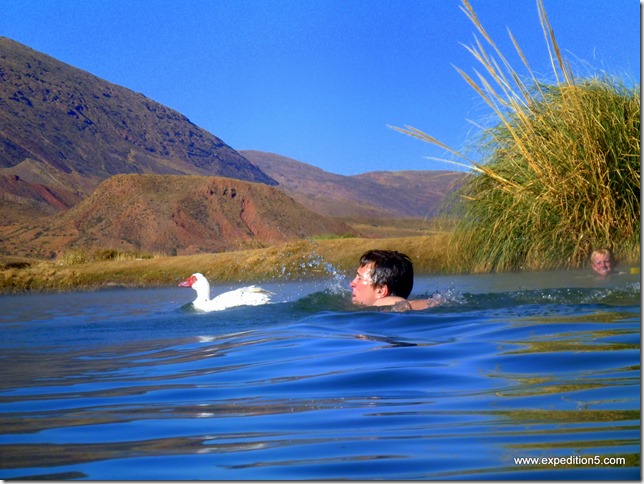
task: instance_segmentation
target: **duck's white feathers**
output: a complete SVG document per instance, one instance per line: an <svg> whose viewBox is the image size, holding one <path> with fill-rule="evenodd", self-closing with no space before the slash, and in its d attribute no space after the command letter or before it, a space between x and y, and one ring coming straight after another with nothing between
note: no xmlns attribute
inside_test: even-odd
<svg viewBox="0 0 644 484"><path fill-rule="evenodd" d="M200 273L196 273L178 285L184 287L190 287L197 292L197 296L193 303L194 308L206 312L224 310L233 307L246 305L250 305L254 306L269 303L272 293L260 287L254 285L237 289L223 293L211 299L210 296L210 285L206 278Z"/></svg>

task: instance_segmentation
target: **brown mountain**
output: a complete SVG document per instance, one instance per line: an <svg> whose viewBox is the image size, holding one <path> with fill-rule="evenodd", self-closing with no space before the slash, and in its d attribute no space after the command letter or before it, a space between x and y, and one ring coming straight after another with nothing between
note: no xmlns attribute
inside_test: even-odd
<svg viewBox="0 0 644 484"><path fill-rule="evenodd" d="M46 207L43 213L69 206L92 192L99 183L113 175L124 173L144 173L222 176L274 185L275 181L218 138L190 122L185 116L129 89L110 83L4 37L0 37L0 175L18 176L25 184L34 184L32 191L41 193L43 187L62 203L47 207L39 203L30 208ZM11 183L0 184L0 195L6 209L13 199L23 210L28 204L28 190Z"/></svg>
<svg viewBox="0 0 644 484"><path fill-rule="evenodd" d="M185 116L126 88L118 86L0 36L0 253L47 256L75 246L187 253L224 250L266 244L315 235L353 233L349 227L326 217L422 217L434 215L440 202L463 174L452 172L381 172L349 177L336 175L282 156L254 151L237 152L218 138L190 122Z"/></svg>
<svg viewBox="0 0 644 484"><path fill-rule="evenodd" d="M71 247L112 249L187 254L202 252L213 252L261 246L319 235L339 235L354 234L353 230L345 224L310 211L277 189L268 185L217 177L154 175L116 175L104 182L87 198L60 216L50 218L48 224L16 229L5 237L5 250L13 254L47 256Z"/></svg>
<svg viewBox="0 0 644 484"><path fill-rule="evenodd" d="M391 171L371 172L354 176L346 176L329 173L313 166L276 154L241 149L240 153L278 182L278 186L300 203L323 215L344 218L366 217L405 218L423 218L437 215L446 196L452 193L464 176L463 172L447 171Z"/></svg>
<svg viewBox="0 0 644 484"><path fill-rule="evenodd" d="M33 219L43 215L51 215L69 208L80 201L81 197L77 192L62 188L55 189L50 186L39 183L31 183L27 182L16 175L0 175L0 211L2 215L0 225L12 224Z"/></svg>

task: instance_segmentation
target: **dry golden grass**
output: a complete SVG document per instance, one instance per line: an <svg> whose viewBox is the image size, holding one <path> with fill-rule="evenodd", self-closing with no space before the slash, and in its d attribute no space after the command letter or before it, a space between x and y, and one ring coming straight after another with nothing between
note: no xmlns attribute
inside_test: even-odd
<svg viewBox="0 0 644 484"><path fill-rule="evenodd" d="M531 68L519 45L510 33L513 45L523 65L521 72L513 67L480 22L469 2L462 0L462 9L484 39L467 48L482 69L471 76L457 68L464 79L490 108L496 121L489 127L481 127L480 140L476 148L480 161L476 162L433 137L413 127L395 128L406 134L439 146L464 160L473 171L458 192L458 219L450 247L458 256L464 271L485 271L537 270L580 267L586 264L593 249L608 246L623 262L640 263L640 86L627 87L618 80L604 76L577 78L561 53L541 0L537 4L554 81L541 81Z"/></svg>
<svg viewBox="0 0 644 484"><path fill-rule="evenodd" d="M344 238L321 240L305 240L259 249L185 256L157 256L152 258L114 259L67 264L61 261L37 261L4 264L0 272L0 293L84 290L119 286L131 287L167 286L176 284L195 272L200 272L213 282L259 282L273 280L298 280L328 276L335 272L350 275L355 269L361 254L367 250L376 248L398 250L411 256L417 274L450 272L451 261L447 245L449 237L448 232L438 232L427 236L377 239L355 238Z"/></svg>
<svg viewBox="0 0 644 484"><path fill-rule="evenodd" d="M348 224L360 234L368 238L398 238L405 237L426 236L431 235L453 229L453 223L450 224L439 218L429 218L423 219L411 218L389 219L375 219L371 220L362 218L360 219L342 219L342 221Z"/></svg>

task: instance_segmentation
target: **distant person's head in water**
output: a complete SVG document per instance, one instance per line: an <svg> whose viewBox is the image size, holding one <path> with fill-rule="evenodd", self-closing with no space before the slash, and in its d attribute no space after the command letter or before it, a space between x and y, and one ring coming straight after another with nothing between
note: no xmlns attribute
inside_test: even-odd
<svg viewBox="0 0 644 484"><path fill-rule="evenodd" d="M350 284L352 291L352 302L357 305L372 306L389 306L404 302L410 294L413 287L414 274L411 259L406 255L396 251L386 250L371 250L366 252L361 256L357 274Z"/></svg>
<svg viewBox="0 0 644 484"><path fill-rule="evenodd" d="M615 261L611 250L606 248L601 248L593 251L591 255L591 265L594 272L601 276L605 276L617 273L615 269Z"/></svg>

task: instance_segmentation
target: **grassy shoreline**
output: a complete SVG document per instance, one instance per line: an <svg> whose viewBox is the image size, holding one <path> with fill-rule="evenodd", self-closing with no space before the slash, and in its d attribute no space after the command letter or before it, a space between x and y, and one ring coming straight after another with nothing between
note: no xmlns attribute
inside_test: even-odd
<svg viewBox="0 0 644 484"><path fill-rule="evenodd" d="M181 256L160 256L151 258L67 263L60 260L48 261L33 261L27 264L5 264L0 271L0 294L12 294L32 292L61 292L81 290L92 290L113 287L158 287L174 285L194 272L201 272L213 283L237 282L242 283L257 283L276 280L296 280L325 277L335 273L352 274L361 254L367 250L377 248L398 250L407 254L412 258L417 274L450 272L449 258L445 251L450 235L444 231L429 235L395 238L370 239L364 238L313 240L302 240L260 249Z"/></svg>
<svg viewBox="0 0 644 484"><path fill-rule="evenodd" d="M458 274L463 272L450 243L451 232L438 232L426 235L394 238L364 238L309 240L302 240L264 248L230 252L177 256L158 256L150 258L135 258L74 263L64 262L60 260L0 264L0 295L24 293L86 291L118 287L135 288L173 286L195 272L201 272L213 283L260 283L266 281L293 281L329 277L337 273L349 276L355 271L360 255L368 249L391 249L406 253L412 258L416 275L447 274ZM639 254L629 259L621 260L619 265L623 270L640 265Z"/></svg>

